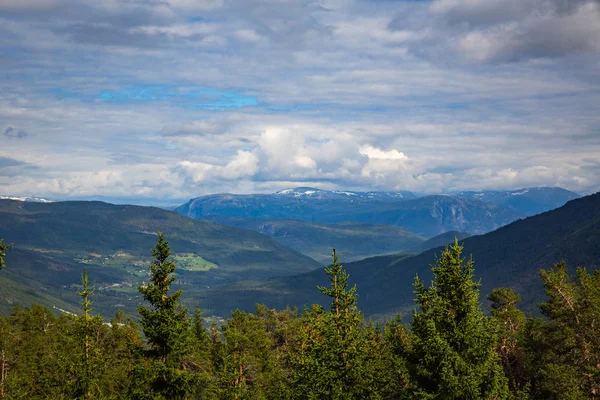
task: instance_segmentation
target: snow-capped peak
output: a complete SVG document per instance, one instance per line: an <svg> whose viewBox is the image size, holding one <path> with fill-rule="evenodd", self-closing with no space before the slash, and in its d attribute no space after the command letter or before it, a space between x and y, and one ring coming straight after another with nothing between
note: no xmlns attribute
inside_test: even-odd
<svg viewBox="0 0 600 400"><path fill-rule="evenodd" d="M19 196L10 196L0 195L0 200L10 200L26 202L50 203L54 202L52 201L47 199L35 197Z"/></svg>
<svg viewBox="0 0 600 400"><path fill-rule="evenodd" d="M276 192L275 195L279 195L297 197L312 197L324 194L325 193L329 193L331 192L312 188L305 188L301 187L301 188L286 189Z"/></svg>

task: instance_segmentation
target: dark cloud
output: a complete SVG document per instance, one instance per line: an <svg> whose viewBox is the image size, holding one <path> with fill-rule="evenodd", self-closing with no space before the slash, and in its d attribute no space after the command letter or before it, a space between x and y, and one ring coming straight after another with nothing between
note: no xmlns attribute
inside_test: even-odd
<svg viewBox="0 0 600 400"><path fill-rule="evenodd" d="M0 156L0 168L2 168L20 166L26 165L26 163L12 158Z"/></svg>
<svg viewBox="0 0 600 400"><path fill-rule="evenodd" d="M55 32L67 35L73 41L79 43L109 46L144 47L153 48L164 46L168 39L165 34L156 34L152 35L141 32L133 32L124 27L101 23L97 24L79 23L56 29Z"/></svg>
<svg viewBox="0 0 600 400"><path fill-rule="evenodd" d="M27 132L23 131L24 130L17 129L11 126L5 129L4 135L10 139L23 139L27 137L28 136Z"/></svg>
<svg viewBox="0 0 600 400"><path fill-rule="evenodd" d="M459 54L469 61L484 62L511 62L530 59L563 57L570 54L600 51L600 2L596 0L495 0L479 1L457 0L435 0L429 8L438 34L437 41L454 36Z"/></svg>

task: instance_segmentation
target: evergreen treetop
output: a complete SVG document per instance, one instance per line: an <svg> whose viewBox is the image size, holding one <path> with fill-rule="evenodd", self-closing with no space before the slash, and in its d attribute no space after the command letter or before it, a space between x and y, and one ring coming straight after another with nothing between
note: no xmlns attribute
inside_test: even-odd
<svg viewBox="0 0 600 400"><path fill-rule="evenodd" d="M412 376L418 388L414 393L417 398L432 399L497 399L506 398L508 394L507 384L498 355L494 351L497 337L487 318L482 313L479 302L479 284L473 280L474 271L472 258L467 261L462 257L462 247L455 238L454 244L445 249L432 268L434 278L430 287L426 288L423 282L417 276L415 283L416 302L421 311L414 311L412 327L412 347L410 356L412 363Z"/></svg>
<svg viewBox="0 0 600 400"><path fill-rule="evenodd" d="M157 245L151 250L154 260L149 266L151 274L150 282L146 285L138 288L144 299L151 304L151 309L140 305L137 309L141 317L141 324L143 332L147 340L148 347L142 351L146 356L146 365L139 363L133 371L134 384L131 397L146 399L182 399L192 391L192 382L196 377L187 372L188 368L183 362L192 344L192 331L190 321L187 316L187 309L180 303L181 289L173 293L169 293L171 285L176 278L172 275L176 269L176 264L168 259L171 254L170 247L163 234L159 232Z"/></svg>
<svg viewBox="0 0 600 400"><path fill-rule="evenodd" d="M168 259L171 254L170 247L163 234L159 232L157 245L151 251L154 260L149 266L151 274L150 282L138 289L146 301L150 303L152 307L138 306L138 311L141 317L141 325L150 347L150 352L166 364L176 365L180 360L186 345L186 339L189 332L189 321L187 317L187 309L180 304L181 290L169 294L170 286L175 280L173 274L176 270L176 264Z"/></svg>

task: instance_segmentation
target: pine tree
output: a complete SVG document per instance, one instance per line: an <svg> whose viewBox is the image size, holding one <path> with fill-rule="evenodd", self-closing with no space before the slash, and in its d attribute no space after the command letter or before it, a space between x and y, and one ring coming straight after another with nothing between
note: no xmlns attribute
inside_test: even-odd
<svg viewBox="0 0 600 400"><path fill-rule="evenodd" d="M412 327L412 347L410 357L410 368L415 387L413 392L414 398L425 399L502 399L508 396L507 380L504 376L500 360L494 349L497 339L489 320L483 315L479 302L479 284L473 281L474 272L472 259L466 262L461 256L463 248L455 238L454 246L446 247L432 269L434 277L432 284L428 289L417 276L415 283L416 300L420 310L414 312Z"/></svg>
<svg viewBox="0 0 600 400"><path fill-rule="evenodd" d="M137 309L141 317L141 327L149 345L142 353L146 358L145 363L136 366L134 373L136 383L133 388L132 396L137 398L168 399L182 399L192 390L191 385L194 377L187 371L187 367L183 362L191 343L191 335L190 322L187 316L187 309L180 304L181 290L169 294L170 287L174 280L173 274L176 269L175 263L169 260L171 253L170 247L163 234L159 232L157 245L151 251L154 261L150 264L151 278L148 284L138 289L146 301L152 305L151 309L140 305Z"/></svg>

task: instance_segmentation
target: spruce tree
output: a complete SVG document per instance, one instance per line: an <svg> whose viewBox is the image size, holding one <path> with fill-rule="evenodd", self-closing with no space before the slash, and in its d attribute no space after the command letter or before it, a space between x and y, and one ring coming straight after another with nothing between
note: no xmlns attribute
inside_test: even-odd
<svg viewBox="0 0 600 400"><path fill-rule="evenodd" d="M320 306L315 305L310 309L305 310L296 343L297 349L291 356L293 398L306 399L339 399L378 398L380 394L380 383L373 379L374 363L380 361L376 358L380 354L377 350L369 354L369 345L363 324L364 319L357 307L356 285L348 290L348 273L344 270L334 249L332 256L332 265L325 268L330 281L330 287L318 287L321 292L331 298L329 313Z"/></svg>
<svg viewBox="0 0 600 400"><path fill-rule="evenodd" d="M182 399L192 390L191 383L192 377L183 363L184 357L189 349L191 342L191 335L190 322L187 316L187 309L180 304L181 290L169 294L171 284L176 280L173 274L176 269L175 263L169 260L171 253L170 247L163 234L159 232L157 245L151 251L154 260L149 266L151 273L150 281L146 286L142 286L138 289L146 301L150 302L151 308L140 306L137 309L141 317L141 325L148 344L142 355L146 356L145 364L137 365L134 374L136 382L133 388L132 396L137 398L168 399Z"/></svg>
<svg viewBox="0 0 600 400"><path fill-rule="evenodd" d="M420 399L502 399L508 397L507 381L504 375L499 357L494 350L497 338L488 318L483 315L479 301L479 283L474 282L473 261L462 258L462 247L455 238L454 244L444 250L432 269L434 278L430 287L426 288L423 282L417 277L415 281L416 300L420 310L414 312L412 327L412 346L410 356L410 369L414 385L413 396Z"/></svg>

